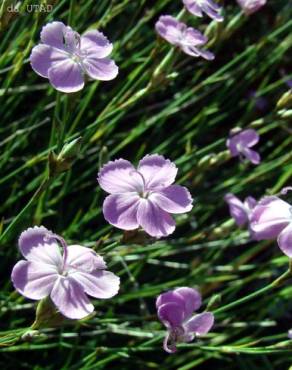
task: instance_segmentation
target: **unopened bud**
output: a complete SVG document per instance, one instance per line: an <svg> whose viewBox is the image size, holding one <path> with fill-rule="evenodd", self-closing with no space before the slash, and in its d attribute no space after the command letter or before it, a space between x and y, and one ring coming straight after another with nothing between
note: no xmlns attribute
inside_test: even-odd
<svg viewBox="0 0 292 370"><path fill-rule="evenodd" d="M285 92L278 101L276 105L278 109L279 108L281 109L284 108L288 108L292 106L292 90L289 90Z"/></svg>

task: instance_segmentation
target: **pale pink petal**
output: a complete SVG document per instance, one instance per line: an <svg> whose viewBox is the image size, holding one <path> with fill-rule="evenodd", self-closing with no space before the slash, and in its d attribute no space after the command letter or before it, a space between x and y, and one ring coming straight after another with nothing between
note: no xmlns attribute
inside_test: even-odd
<svg viewBox="0 0 292 370"><path fill-rule="evenodd" d="M160 16L159 20L156 22L155 27L158 34L173 45L177 45L181 42L180 41L182 35L182 32L186 30L187 27L181 22L177 21L174 17L166 15L167 16Z"/></svg>
<svg viewBox="0 0 292 370"><path fill-rule="evenodd" d="M85 72L93 79L105 81L108 81L114 79L118 74L119 69L113 60L108 58L99 59L96 55L92 54L83 59L82 64L83 67Z"/></svg>
<svg viewBox="0 0 292 370"><path fill-rule="evenodd" d="M176 292L176 290L172 291L168 291L159 295L156 300L156 306L157 310L161 305L168 303L175 303L180 306L183 311L185 310L185 304L184 297Z"/></svg>
<svg viewBox="0 0 292 370"><path fill-rule="evenodd" d="M178 170L174 163L160 155L154 154L152 155L147 155L139 162L138 171L141 172L145 180L148 189L159 189L164 188L172 184L175 180L176 175Z"/></svg>
<svg viewBox="0 0 292 370"><path fill-rule="evenodd" d="M291 208L290 204L284 201L277 197L273 196L269 196L262 199L252 211L250 220L251 228L254 234L254 236L257 240L266 239L272 239L276 238L279 234L292 220Z"/></svg>
<svg viewBox="0 0 292 370"><path fill-rule="evenodd" d="M126 230L133 230L138 228L139 224L137 220L137 212L140 201L140 197L135 193L125 193L121 194L114 194L107 196L103 204L103 213L106 220L111 224L121 229Z"/></svg>
<svg viewBox="0 0 292 370"><path fill-rule="evenodd" d="M102 270L88 273L79 270L75 272L70 273L70 278L74 279L77 283L81 285L85 292L89 295L96 298L102 299L106 299L110 298L114 296L118 293L120 284L120 280L118 276L117 276L111 272Z"/></svg>
<svg viewBox="0 0 292 370"><path fill-rule="evenodd" d="M157 311L159 319L169 328L172 328L179 327L182 323L184 319L184 311L182 307L178 304L174 302L169 302L158 307L158 311Z"/></svg>
<svg viewBox="0 0 292 370"><path fill-rule="evenodd" d="M128 161L123 159L119 159L114 161L111 161L102 167L98 175L97 179L102 189L109 193L135 192L139 188L143 189L143 179L138 175L136 170L132 164Z"/></svg>
<svg viewBox="0 0 292 370"><path fill-rule="evenodd" d="M90 30L86 32L81 36L81 50L85 51L87 55L93 55L97 58L104 58L108 56L112 51L113 47L112 43L110 43L106 36L103 33L96 30Z"/></svg>
<svg viewBox="0 0 292 370"><path fill-rule="evenodd" d="M58 267L62 265L62 255L60 249L58 245L54 239L46 239L46 236L50 235L51 231L47 230L44 226L38 227L37 226L28 229L21 233L20 237L18 242L20 251L27 260L46 264Z"/></svg>
<svg viewBox="0 0 292 370"><path fill-rule="evenodd" d="M188 212L192 209L192 199L191 195L188 190L184 187L177 185L172 185L157 192L151 194L148 199L159 206L162 209L167 212L177 214Z"/></svg>
<svg viewBox="0 0 292 370"><path fill-rule="evenodd" d="M257 132L253 129L246 129L238 134L238 136L240 140L243 144L244 146L251 147L257 144L258 143L260 138Z"/></svg>
<svg viewBox="0 0 292 370"><path fill-rule="evenodd" d="M183 297L185 306L185 316L186 318L190 316L195 310L199 309L202 303L202 300L201 295L196 289L192 288L184 287L179 288L175 289L175 293L176 293Z"/></svg>
<svg viewBox="0 0 292 370"><path fill-rule="evenodd" d="M175 223L171 216L156 205L150 201L146 199L141 199L138 207L137 214L137 220L140 226L150 235L157 238L169 235L175 230Z"/></svg>
<svg viewBox="0 0 292 370"><path fill-rule="evenodd" d="M58 276L58 271L54 266L48 265L38 262L25 261L21 260L13 267L11 278L14 286L16 290L24 296L31 299L35 300L39 300L44 298L49 295Z"/></svg>
<svg viewBox="0 0 292 370"><path fill-rule="evenodd" d="M243 225L247 222L249 217L248 208L246 208L243 202L237 197L231 193L229 193L225 195L224 200L228 203L229 209L230 214L235 221L238 226L242 226Z"/></svg>
<svg viewBox="0 0 292 370"><path fill-rule="evenodd" d="M79 91L84 87L84 77L81 69L78 63L77 63L71 59L67 59L63 61L55 64L49 70L48 75L51 85L59 91L67 93L71 93Z"/></svg>
<svg viewBox="0 0 292 370"><path fill-rule="evenodd" d="M208 39L208 38L199 31L193 28L189 27L184 34L184 43L191 45L201 45L207 43Z"/></svg>
<svg viewBox="0 0 292 370"><path fill-rule="evenodd" d="M181 47L182 50L187 54L191 56L198 57L200 56L207 60L213 60L215 57L215 55L211 52L207 50L203 50L195 46L191 45L192 46L182 44Z"/></svg>
<svg viewBox="0 0 292 370"><path fill-rule="evenodd" d="M64 40L64 33L66 30L67 26L61 22L57 21L55 21L45 25L42 29L40 37L42 42L53 47L61 49L65 49Z"/></svg>
<svg viewBox="0 0 292 370"><path fill-rule="evenodd" d="M251 149L247 148L243 148L242 151L242 152L247 159L252 163L256 165L260 163L261 159L259 154L255 151Z"/></svg>
<svg viewBox="0 0 292 370"><path fill-rule="evenodd" d="M185 323L184 322L184 327L187 332L195 333L196 336L204 335L204 334L208 333L214 324L214 315L210 312L205 312L200 314L193 316L190 320Z"/></svg>
<svg viewBox="0 0 292 370"><path fill-rule="evenodd" d="M289 257L290 258L292 258L292 224L290 224L282 230L278 237L278 244L283 253Z"/></svg>
<svg viewBox="0 0 292 370"><path fill-rule="evenodd" d="M183 0L183 2L188 11L194 15L198 17L202 17L203 15L201 8L196 2L197 1L191 0Z"/></svg>
<svg viewBox="0 0 292 370"><path fill-rule="evenodd" d="M48 74L49 70L54 64L68 59L68 55L61 50L52 47L48 45L40 44L33 48L30 57L30 62L33 69L36 73L43 77L48 78Z"/></svg>
<svg viewBox="0 0 292 370"><path fill-rule="evenodd" d="M68 253L66 263L66 265L70 267L70 271L75 271L76 269L86 271L84 272L89 272L93 271L97 269L106 269L106 263L100 255L97 255L95 251L89 248L84 247L79 245L71 245L67 247Z"/></svg>
<svg viewBox="0 0 292 370"><path fill-rule="evenodd" d="M68 277L59 277L55 283L50 296L53 302L61 313L66 317L70 319L81 319L87 316L94 311L94 306L93 306L84 292L82 287L74 280Z"/></svg>

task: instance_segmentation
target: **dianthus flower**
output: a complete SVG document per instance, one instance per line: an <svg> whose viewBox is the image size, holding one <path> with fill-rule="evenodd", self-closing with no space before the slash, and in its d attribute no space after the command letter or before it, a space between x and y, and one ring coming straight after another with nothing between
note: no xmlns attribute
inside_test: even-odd
<svg viewBox="0 0 292 370"><path fill-rule="evenodd" d="M248 15L250 15L256 12L257 11L266 4L267 0L237 0L238 3L244 12Z"/></svg>
<svg viewBox="0 0 292 370"><path fill-rule="evenodd" d="M178 47L187 54L191 56L198 57L202 57L208 60L214 60L214 54L209 51L200 49L200 46L206 44L209 39L199 31L193 28L189 27L185 24L176 20L174 17L167 15L160 17L155 26L156 30L160 36L166 40L171 44Z"/></svg>
<svg viewBox="0 0 292 370"><path fill-rule="evenodd" d="M103 80L105 81L114 79L118 73L118 68L114 61L107 57L112 52L113 46L103 34L95 30L90 30L86 32L81 36L69 26L55 21L44 26L41 32L41 43L33 48L30 57L30 62L33 69L36 73L43 77L48 78L53 87L61 92L72 93L81 90L84 86L85 75L94 80Z"/></svg>
<svg viewBox="0 0 292 370"><path fill-rule="evenodd" d="M164 349L169 353L173 353L177 351L176 344L180 342L191 342L196 336L200 336L209 332L214 323L214 315L210 312L204 312L200 314L194 314L194 311L200 308L202 301L200 293L195 289L186 287L182 287L171 291L169 291L158 296L156 303L157 313L159 318L166 327L168 331L163 344Z"/></svg>
<svg viewBox="0 0 292 370"><path fill-rule="evenodd" d="M231 193L227 193L224 198L227 203L229 207L229 210L232 217L235 221L238 226L242 226L248 222L251 214L252 209L254 208L257 202L253 197L249 196L245 198L244 202L243 202L237 197L233 194Z"/></svg>
<svg viewBox="0 0 292 370"><path fill-rule="evenodd" d="M25 297L35 300L40 300L49 296L59 311L66 317L70 319L81 319L87 316L94 311L94 307L88 299L86 294L99 299L103 299L110 298L117 294L119 289L119 278L114 274L106 270L106 265L102 257L98 255L91 249L78 245L67 245L64 239L41 226L28 229L21 234L18 243L20 252L27 259L17 262L12 271L12 281L17 291ZM62 245L62 253L57 241Z"/></svg>
<svg viewBox="0 0 292 370"><path fill-rule="evenodd" d="M261 159L259 154L255 151L250 148L257 144L259 140L259 136L254 129L247 129L235 134L231 135L228 139L226 144L230 151L232 157L239 156L240 158L244 157L254 164L259 164Z"/></svg>
<svg viewBox="0 0 292 370"><path fill-rule="evenodd" d="M155 154L153 155L146 155L139 163L137 169L128 161L123 159L112 161L103 166L98 175L98 181L101 188L110 194L105 200L103 206L103 211L105 219L111 224L123 230L134 230L141 227L150 235L154 237L160 237L170 235L175 229L175 222L169 214L178 214L188 212L192 209L192 198L188 190L184 187L177 185L172 185L175 179L178 170L174 163L160 155Z"/></svg>
<svg viewBox="0 0 292 370"><path fill-rule="evenodd" d="M210 17L211 18L219 22L223 21L223 17L224 16L220 15L221 7L212 0L183 0L183 2L187 10L192 14L198 17L202 17L204 13Z"/></svg>

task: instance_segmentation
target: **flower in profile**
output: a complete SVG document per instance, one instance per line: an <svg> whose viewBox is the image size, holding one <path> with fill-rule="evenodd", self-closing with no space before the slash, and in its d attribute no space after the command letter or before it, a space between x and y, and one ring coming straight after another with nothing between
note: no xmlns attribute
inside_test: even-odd
<svg viewBox="0 0 292 370"><path fill-rule="evenodd" d="M292 259L292 208L290 204L276 196L267 196L262 199L252 211L250 219L250 227L256 240L275 239L276 237L279 246L283 253Z"/></svg>
<svg viewBox="0 0 292 370"><path fill-rule="evenodd" d="M97 179L101 188L110 194L105 200L103 206L103 211L105 219L111 224L123 230L134 230L140 227L151 236L159 238L171 234L175 229L175 223L170 214L178 214L188 212L192 209L192 198L188 190L184 187L177 185L172 185L175 180L177 172L177 168L174 163L160 155L155 154L153 155L146 155L139 163L137 169L128 161L123 159L112 161L103 166L98 175Z"/></svg>
<svg viewBox="0 0 292 370"><path fill-rule="evenodd" d="M40 300L49 296L59 311L66 317L70 319L81 319L87 316L94 311L94 307L88 299L87 294L93 297L101 299L111 298L118 293L119 287L119 278L114 274L106 270L106 265L102 257L98 255L91 249L78 245L67 245L64 239L41 226L28 229L21 234L18 242L20 251L26 260L21 260L14 266L11 277L15 288L19 293L28 298L35 300ZM61 244L63 249L62 254L58 242Z"/></svg>
<svg viewBox="0 0 292 370"><path fill-rule="evenodd" d="M254 129L247 129L235 134L231 134L226 143L226 144L230 151L232 157L238 156L242 159L244 157L254 164L259 164L261 159L259 154L255 151L250 148L257 144L259 140L259 136Z"/></svg>
<svg viewBox="0 0 292 370"><path fill-rule="evenodd" d="M61 22L51 22L44 26L41 32L41 43L33 48L30 57L30 62L33 69L36 73L43 77L48 78L53 87L61 92L72 93L81 90L84 86L85 75L94 80L103 80L105 81L114 79L118 73L118 68L114 61L107 57L112 52L113 46L103 34L95 30L90 30L86 32L81 36L69 26L67 26Z"/></svg>
<svg viewBox="0 0 292 370"><path fill-rule="evenodd" d="M165 16L160 16L159 20L157 21L155 26L157 33L171 44L178 47L187 54L191 56L198 57L202 57L208 60L214 60L214 54L209 51L200 49L200 46L206 44L209 39L199 31L193 28L189 27L185 24L176 20L174 17L167 15Z"/></svg>
<svg viewBox="0 0 292 370"><path fill-rule="evenodd" d="M171 291L169 291L158 296L156 303L157 313L159 318L166 327L168 331L163 344L164 349L169 353L173 353L177 351L176 344L180 342L190 342L197 336L203 335L209 332L214 323L214 315L210 312L204 312L200 314L194 314L194 311L200 308L202 301L200 293L195 289L186 287L182 287Z"/></svg>
<svg viewBox="0 0 292 370"><path fill-rule="evenodd" d="M220 15L221 7L212 0L183 0L183 2L187 10L192 14L198 17L202 17L204 13L211 18L216 21L220 22L224 19L222 15Z"/></svg>
<svg viewBox="0 0 292 370"><path fill-rule="evenodd" d="M267 0L237 0L238 3L242 9L245 13L245 14L250 15L254 13L260 9L260 8L266 4Z"/></svg>
<svg viewBox="0 0 292 370"><path fill-rule="evenodd" d="M224 199L227 203L228 204L230 213L232 217L235 221L238 226L242 226L247 223L249 222L250 217L252 209L255 207L257 202L253 197L249 196L245 198L244 202L243 202L237 197L233 194L229 193L225 195Z"/></svg>

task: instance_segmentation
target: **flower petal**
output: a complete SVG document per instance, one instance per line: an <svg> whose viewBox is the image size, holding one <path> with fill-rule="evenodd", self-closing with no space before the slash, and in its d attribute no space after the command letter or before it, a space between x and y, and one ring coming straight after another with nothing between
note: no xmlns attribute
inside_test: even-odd
<svg viewBox="0 0 292 370"><path fill-rule="evenodd" d="M51 293L51 298L53 302L62 314L66 317L70 319L81 319L87 316L94 311L94 306L93 306L84 292L82 287L72 279L69 278L59 277L55 283Z"/></svg>
<svg viewBox="0 0 292 370"><path fill-rule="evenodd" d="M284 201L277 197L273 196L269 196L262 199L253 210L250 219L251 229L253 232L255 240L272 239L276 238L283 229L292 221L291 216L291 208L290 204Z"/></svg>
<svg viewBox="0 0 292 370"><path fill-rule="evenodd" d="M175 228L175 223L171 216L149 200L145 199L141 199L138 206L137 215L137 220L140 226L150 235L157 238L168 235L174 232Z"/></svg>
<svg viewBox="0 0 292 370"><path fill-rule="evenodd" d="M167 212L172 213L178 214L188 212L193 208L192 203L192 199L191 195L188 190L184 187L177 185L172 185L158 192L155 192L150 195L148 199L159 206L162 209Z"/></svg>
<svg viewBox="0 0 292 370"><path fill-rule="evenodd" d="M158 311L157 311L159 319L169 328L173 328L181 326L182 323L184 319L184 311L182 307L178 304L174 302L170 302L162 305L158 307Z"/></svg>
<svg viewBox="0 0 292 370"><path fill-rule="evenodd" d="M152 155L146 155L139 163L138 167L138 171L141 172L145 180L147 188L155 189L159 189L164 188L172 184L175 180L176 175L178 170L174 163L160 155L154 154Z"/></svg>
<svg viewBox="0 0 292 370"><path fill-rule="evenodd" d="M163 348L166 352L172 354L170 353L175 353L177 351L176 344L172 337L172 333L171 333L168 331L164 339L163 344Z"/></svg>
<svg viewBox="0 0 292 370"><path fill-rule="evenodd" d="M112 51L113 47L112 43L110 43L106 36L103 33L96 30L90 30L86 32L81 36L81 50L87 51L86 52L86 54L91 56L92 55L96 57L94 58L104 58L108 56Z"/></svg>
<svg viewBox="0 0 292 370"><path fill-rule="evenodd" d="M105 219L112 225L124 230L133 230L138 228L139 224L137 218L137 212L139 205L140 201L140 197L135 193L125 193L121 194L114 194L107 196L103 204L103 211Z"/></svg>
<svg viewBox="0 0 292 370"><path fill-rule="evenodd" d="M245 224L248 220L248 211L244 204L241 201L241 200L234 195L230 193L227 193L224 198L227 203L228 204L230 213L232 217L235 221L238 226L241 226Z"/></svg>
<svg viewBox="0 0 292 370"><path fill-rule="evenodd" d="M20 251L25 258L29 261L33 261L50 265L57 267L62 265L62 257L60 249L57 243L52 239L45 240L45 237L52 233L43 226L36 226L28 229L21 233L18 243Z"/></svg>
<svg viewBox="0 0 292 370"><path fill-rule="evenodd" d="M256 199L250 196L249 196L245 198L244 202L244 206L250 211L255 208L255 207L257 203Z"/></svg>
<svg viewBox="0 0 292 370"><path fill-rule="evenodd" d="M31 299L35 300L39 300L48 296L50 293L58 276L58 270L52 266L51 266L37 262L26 261L22 260L17 263L13 268L11 278L14 286L17 291L24 296Z"/></svg>
<svg viewBox="0 0 292 370"><path fill-rule="evenodd" d="M33 48L30 57L30 61L32 69L38 74L43 77L48 78L48 74L49 70L54 64L68 59L68 55L64 52L58 49L52 47L48 45L40 44Z"/></svg>
<svg viewBox="0 0 292 370"><path fill-rule="evenodd" d="M282 230L278 237L278 244L283 253L289 257L290 258L292 258L292 224L290 224Z"/></svg>
<svg viewBox="0 0 292 370"><path fill-rule="evenodd" d="M207 4L203 4L202 7L202 9L205 13L207 15L211 18L217 21L218 22L222 22L224 18L222 17L224 16L220 15L218 10L215 10L213 6L210 6L210 0ZM212 4L214 4L213 2Z"/></svg>
<svg viewBox="0 0 292 370"><path fill-rule="evenodd" d="M66 31L67 27L66 25L61 22L57 21L55 21L45 25L42 29L41 34L40 36L43 43L59 49L65 50L64 37L64 32Z"/></svg>
<svg viewBox="0 0 292 370"><path fill-rule="evenodd" d="M85 292L89 295L96 298L102 299L106 299L110 298L114 296L118 293L120 284L120 280L118 276L109 271L99 270L101 271L96 271L88 273L80 270L70 274L70 278L74 279L77 283L81 285Z"/></svg>
<svg viewBox="0 0 292 370"><path fill-rule="evenodd" d="M183 0L183 2L187 10L192 14L198 17L202 17L203 15L201 7L198 4L195 0Z"/></svg>
<svg viewBox="0 0 292 370"><path fill-rule="evenodd" d="M195 333L196 336L204 335L204 334L208 333L214 324L214 315L210 312L205 312L194 316L188 321L184 324L184 327L187 332Z"/></svg>
<svg viewBox="0 0 292 370"><path fill-rule="evenodd" d="M260 163L261 159L259 154L255 151L251 149L247 148L243 148L242 151L242 152L247 159L252 163L256 165Z"/></svg>
<svg viewBox="0 0 292 370"><path fill-rule="evenodd" d="M135 192L139 187L143 186L143 182L141 176L137 176L137 172L135 168L129 161L122 159L117 160L108 162L107 164L103 166L98 174L97 180L101 188L105 191L109 193Z"/></svg>
<svg viewBox="0 0 292 370"><path fill-rule="evenodd" d="M156 307L157 309L161 306L168 303L175 303L180 306L182 310L185 310L185 304L184 297L176 292L176 290L172 291L168 291L159 295L156 300Z"/></svg>
<svg viewBox="0 0 292 370"><path fill-rule="evenodd" d="M203 50L195 46L183 45L182 43L181 48L186 54L196 57L202 56L201 57L207 60L214 60L215 56L213 53L207 50Z"/></svg>
<svg viewBox="0 0 292 370"><path fill-rule="evenodd" d="M59 91L67 93L71 93L79 91L84 87L84 78L80 66L74 61L68 58L61 62L55 64L49 69L48 74L49 80L53 87Z"/></svg>
<svg viewBox="0 0 292 370"><path fill-rule="evenodd" d="M108 81L114 79L118 74L119 69L113 60L109 58L105 58L101 59L92 54L83 59L82 64L85 71L92 79L104 81Z"/></svg>
<svg viewBox="0 0 292 370"><path fill-rule="evenodd" d="M258 143L260 138L257 132L253 129L246 129L238 134L238 135L243 146L251 147L257 144Z"/></svg>
<svg viewBox="0 0 292 370"><path fill-rule="evenodd" d="M174 45L178 45L182 35L182 32L186 30L187 27L181 22L177 21L174 17L167 15L165 16L160 16L159 20L156 22L155 27L156 30L159 35L170 43Z"/></svg>
<svg viewBox="0 0 292 370"><path fill-rule="evenodd" d="M200 308L202 301L201 295L196 289L192 288L184 287L179 288L175 289L175 293L179 294L183 298L185 307L185 318L189 317L193 312Z"/></svg>
<svg viewBox="0 0 292 370"><path fill-rule="evenodd" d="M66 264L71 270L75 271L76 269L85 271L86 272L91 272L97 269L101 270L106 268L106 264L101 256L96 254L95 250L78 245L71 245L67 247L68 254L67 257Z"/></svg>

